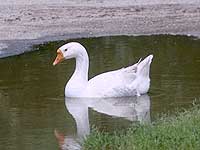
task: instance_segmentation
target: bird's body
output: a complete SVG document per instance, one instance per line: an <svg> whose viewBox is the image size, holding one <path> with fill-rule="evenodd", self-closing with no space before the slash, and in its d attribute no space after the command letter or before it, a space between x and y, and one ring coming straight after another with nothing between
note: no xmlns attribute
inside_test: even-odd
<svg viewBox="0 0 200 150"><path fill-rule="evenodd" d="M140 95L148 92L150 85L150 80L149 75L150 65L152 61L153 55L150 55L144 59L144 60L133 65L128 67L117 70L111 71L104 73L98 75L89 80L88 79L89 60L86 49L80 44L75 42L70 43L63 45L65 46L60 47L58 51L62 53L62 55L65 59L74 58L76 59L76 68L71 78L66 85L65 90L65 96L68 97L119 97ZM57 64L55 59L55 64Z"/></svg>

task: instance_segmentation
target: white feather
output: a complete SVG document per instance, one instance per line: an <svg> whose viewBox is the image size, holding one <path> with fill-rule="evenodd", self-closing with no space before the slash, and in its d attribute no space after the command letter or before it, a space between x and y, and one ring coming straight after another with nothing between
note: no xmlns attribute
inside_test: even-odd
<svg viewBox="0 0 200 150"><path fill-rule="evenodd" d="M150 85L150 80L149 75L150 65L154 55L150 55L141 61L141 59L135 64L131 66L117 70L104 73L98 75L88 81L88 75L89 61L87 52L85 48L80 44L75 42L70 43L66 44L60 48L62 52L66 59L75 57L76 61L76 68L74 73L71 78L68 82L65 88L65 95L68 97L119 97L140 95L148 92Z"/></svg>

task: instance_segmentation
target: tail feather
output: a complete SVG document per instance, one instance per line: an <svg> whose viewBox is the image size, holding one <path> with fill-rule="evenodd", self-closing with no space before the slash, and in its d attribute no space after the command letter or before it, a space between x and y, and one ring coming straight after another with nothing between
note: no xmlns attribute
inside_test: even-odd
<svg viewBox="0 0 200 150"><path fill-rule="evenodd" d="M150 55L146 57L143 61L139 62L138 66L137 67L137 74L140 76L149 77L150 64L151 64L153 57L153 55Z"/></svg>

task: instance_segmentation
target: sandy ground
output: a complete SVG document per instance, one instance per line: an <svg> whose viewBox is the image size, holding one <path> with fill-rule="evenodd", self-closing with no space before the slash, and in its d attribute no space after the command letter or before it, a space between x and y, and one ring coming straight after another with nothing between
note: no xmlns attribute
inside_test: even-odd
<svg viewBox="0 0 200 150"><path fill-rule="evenodd" d="M48 41L60 40L64 39L84 37L91 37L113 35L131 35L154 34L185 34L189 35L200 36L200 0L165 0L163 3L163 0L137 0L133 1L129 0L112 0L108 1L104 0L94 1L87 0L83 1L79 0L72 1L66 0L62 0L56 1L56 3L49 0L28 0L8 0L6 1L0 0L0 58L13 55L20 54L26 51L30 51L33 44L39 44Z"/></svg>

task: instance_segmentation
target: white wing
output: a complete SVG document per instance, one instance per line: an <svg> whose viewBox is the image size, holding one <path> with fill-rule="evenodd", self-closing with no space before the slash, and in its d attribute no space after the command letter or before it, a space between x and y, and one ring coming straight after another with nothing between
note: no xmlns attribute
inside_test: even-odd
<svg viewBox="0 0 200 150"><path fill-rule="evenodd" d="M132 83L136 78L136 74L137 68L136 63L135 65L124 68L117 70L104 73L101 74L96 76L90 80L89 79L88 85L85 92L86 92L87 95L90 95L90 97L98 97L98 95L103 95L103 97L113 97L113 95L116 97L125 96L123 95L131 96L130 90L128 87L128 85Z"/></svg>

